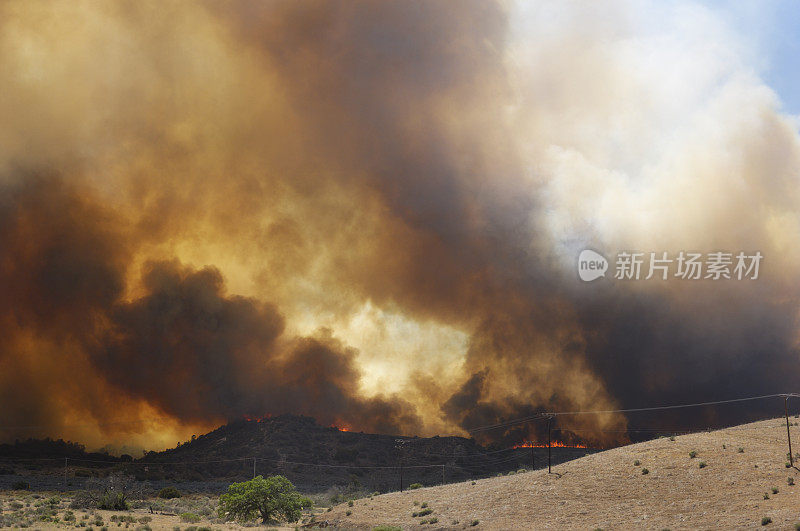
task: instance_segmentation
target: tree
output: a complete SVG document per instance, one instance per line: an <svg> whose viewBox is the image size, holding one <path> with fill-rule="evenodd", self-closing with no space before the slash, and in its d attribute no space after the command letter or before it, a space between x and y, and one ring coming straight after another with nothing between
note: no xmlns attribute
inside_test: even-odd
<svg viewBox="0 0 800 531"><path fill-rule="evenodd" d="M279 475L266 478L258 476L251 480L230 485L226 493L220 497L218 511L220 518L233 519L246 522L261 516L263 523L267 523L271 520L279 520L291 522L299 520L303 508L307 508L312 505L311 501L298 493L293 484L284 476Z"/></svg>
<svg viewBox="0 0 800 531"><path fill-rule="evenodd" d="M100 509L113 510L128 510L128 501L142 499L144 494L144 487L132 477L112 474L106 478L92 478L87 480L84 491L77 493L73 499L72 506L75 508L92 506Z"/></svg>

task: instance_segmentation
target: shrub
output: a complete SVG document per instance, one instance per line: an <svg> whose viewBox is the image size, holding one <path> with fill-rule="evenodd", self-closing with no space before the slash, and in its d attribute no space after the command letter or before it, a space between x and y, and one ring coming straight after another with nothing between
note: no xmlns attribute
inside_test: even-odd
<svg viewBox="0 0 800 531"><path fill-rule="evenodd" d="M785 461L785 468L791 468L791 464L788 460L786 463Z"/></svg>
<svg viewBox="0 0 800 531"><path fill-rule="evenodd" d="M181 514L180 515L181 521L189 523L196 523L200 521L201 517L198 515L194 513L190 512L185 512Z"/></svg>
<svg viewBox="0 0 800 531"><path fill-rule="evenodd" d="M352 515L352 511L348 510L347 512L346 510L346 516L350 516Z"/></svg>
<svg viewBox="0 0 800 531"><path fill-rule="evenodd" d="M152 517L148 516L142 516L144 517L140 517L138 520L139 523L146 524L152 521Z"/></svg>
<svg viewBox="0 0 800 531"><path fill-rule="evenodd" d="M169 499L180 498L181 494L177 488L173 486L168 486L170 487L165 487L161 489L158 493L158 497L164 499Z"/></svg>
<svg viewBox="0 0 800 531"><path fill-rule="evenodd" d="M772 521L772 519L770 517L766 516L762 518L761 523L762 526L765 526L771 523Z"/></svg>
<svg viewBox="0 0 800 531"><path fill-rule="evenodd" d="M418 512L418 515L419 517L426 516L432 513L433 511L429 507Z"/></svg>
<svg viewBox="0 0 800 531"><path fill-rule="evenodd" d="M428 506L427 502L423 502L421 505L422 508L427 508Z"/></svg>
<svg viewBox="0 0 800 531"><path fill-rule="evenodd" d="M702 468L701 469L706 467L708 465L703 461L701 461L698 466L700 467L698 468Z"/></svg>
<svg viewBox="0 0 800 531"><path fill-rule="evenodd" d="M112 475L106 478L95 478L87 481L85 491L75 496L71 504L71 508L79 508L94 507L107 510L125 510L129 509L128 500L139 498L143 495L141 484L137 483L134 478L130 477Z"/></svg>
<svg viewBox="0 0 800 531"><path fill-rule="evenodd" d="M689 457L692 458L692 459L697 457L697 452L693 450L689 452Z"/></svg>
<svg viewBox="0 0 800 531"><path fill-rule="evenodd" d="M474 527L478 525L479 525L479 520L476 519L471 521L470 526Z"/></svg>
<svg viewBox="0 0 800 531"><path fill-rule="evenodd" d="M266 478L259 476L251 480L239 483L234 483L229 486L227 492L220 497L218 511L220 518L232 518L242 521L248 521L260 516L263 523L276 519L292 522L299 520L302 513L302 509L311 507L311 501L299 494L292 483L283 476L278 475Z"/></svg>
<svg viewBox="0 0 800 531"><path fill-rule="evenodd" d="M421 488L424 486L420 483L414 483L408 486L409 490L412 490Z"/></svg>
<svg viewBox="0 0 800 531"><path fill-rule="evenodd" d="M640 466L640 462L637 458L637 460L635 460L633 464L635 465L633 466Z"/></svg>
<svg viewBox="0 0 800 531"><path fill-rule="evenodd" d="M763 499L766 500L770 499L770 497L768 493L766 491L763 495Z"/></svg>
<svg viewBox="0 0 800 531"><path fill-rule="evenodd" d="M430 524L433 524L438 523L438 518L434 517L428 520L429 525Z"/></svg>
<svg viewBox="0 0 800 531"><path fill-rule="evenodd" d="M353 500L349 500L348 502L348 506L353 508L354 504Z"/></svg>
<svg viewBox="0 0 800 531"><path fill-rule="evenodd" d="M112 510L128 510L128 505L124 493L116 492L109 492L101 495L96 504L99 509Z"/></svg>
<svg viewBox="0 0 800 531"><path fill-rule="evenodd" d="M641 475L645 475L649 474L649 470L647 468L643 468L641 472L643 474Z"/></svg>
<svg viewBox="0 0 800 531"><path fill-rule="evenodd" d="M779 491L777 487L773 487L771 490L772 494L777 494Z"/></svg>
<svg viewBox="0 0 800 531"><path fill-rule="evenodd" d="M744 453L744 449L743 447L739 447L737 451L739 453Z"/></svg>
<svg viewBox="0 0 800 531"><path fill-rule="evenodd" d="M670 441L674 442L675 440L675 436L670 436L669 439Z"/></svg>
<svg viewBox="0 0 800 531"><path fill-rule="evenodd" d="M12 486L13 491L14 490L29 490L30 488L30 484L22 480L17 480L19 481L14 482Z"/></svg>
<svg viewBox="0 0 800 531"><path fill-rule="evenodd" d="M791 486L794 485L794 478L792 477L788 477L787 480L787 484Z"/></svg>

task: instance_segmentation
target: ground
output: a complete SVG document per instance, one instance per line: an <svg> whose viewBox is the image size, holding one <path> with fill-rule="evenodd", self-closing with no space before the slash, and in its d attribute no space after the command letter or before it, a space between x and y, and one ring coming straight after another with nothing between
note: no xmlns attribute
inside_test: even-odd
<svg viewBox="0 0 800 531"><path fill-rule="evenodd" d="M318 507L315 518L317 525L343 529L370 529L381 524L407 529L604 529L670 529L763 528L793 529L800 520L800 469L788 468L786 427L784 419L774 419L720 430L653 440L601 452L555 466L552 475L543 470L368 497L335 506L330 510ZM71 498L56 493L0 491L1 516L7 526L30 522L32 528L61 527L152 529L236 529L240 526L215 520L216 496L194 494L175 500L146 500L130 511L117 512L72 509L76 520L64 523ZM178 515L184 511L202 515L199 522L184 522ZM795 449L800 450L800 429L791 418ZM42 515L54 513L59 519L57 523L41 520ZM156 511L171 514L151 514L148 507L157 502ZM323 506L327 497L321 495L319 503Z"/></svg>
<svg viewBox="0 0 800 531"><path fill-rule="evenodd" d="M126 529L143 531L149 529L189 530L212 529L216 530L245 528L235 523L222 522L214 518L213 510L217 503L217 497L205 495L190 495L173 500L148 499L132 503L131 509L126 511L114 511L70 508L73 497L67 494L19 491L2 491L0 495L0 527L29 527L35 529L66 528L103 529ZM269 525L268 529L293 530L295 526ZM161 507L153 513L150 512L150 506ZM180 516L184 513L191 513L195 518Z"/></svg>
<svg viewBox="0 0 800 531"><path fill-rule="evenodd" d="M794 524L800 522L800 470L787 467L787 440L786 425L784 419L773 419L721 430L663 438L601 452L554 467L552 475L543 470L383 495L354 501L352 508L343 503L317 518L337 527L352 529L369 529L380 524L397 526L403 529L604 529L662 529L761 528L763 518L767 528L794 529ZM800 429L793 424L792 429L796 450L800 448ZM414 517L413 513L421 511L423 502L433 511L427 515Z"/></svg>

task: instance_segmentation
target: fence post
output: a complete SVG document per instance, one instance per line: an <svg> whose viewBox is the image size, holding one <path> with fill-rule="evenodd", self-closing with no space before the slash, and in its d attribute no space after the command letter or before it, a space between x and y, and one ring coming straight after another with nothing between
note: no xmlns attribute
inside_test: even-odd
<svg viewBox="0 0 800 531"><path fill-rule="evenodd" d="M784 395L786 424L788 445L789 451L789 456L790 466L794 467L793 460L793 456L792 451L790 431L789 426L790 426L789 422L788 411L788 401L789 395L785 396Z"/></svg>

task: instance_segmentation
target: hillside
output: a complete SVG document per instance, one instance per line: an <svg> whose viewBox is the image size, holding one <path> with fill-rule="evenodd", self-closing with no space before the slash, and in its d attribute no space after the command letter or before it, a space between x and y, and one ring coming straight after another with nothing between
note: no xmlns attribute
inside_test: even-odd
<svg viewBox="0 0 800 531"><path fill-rule="evenodd" d="M786 468L787 447L785 422L780 418L714 431L658 439L601 452L558 465L550 475L544 470L383 495L356 501L353 507L338 506L322 517L331 524L345 528L368 528L380 524L392 524L406 529L420 528L420 520L437 518L438 522L423 528L468 528L477 519L476 529L643 529L760 528L763 516L772 519L767 528L790 528L800 520L800 470ZM429 516L413 517L423 501L433 510ZM800 429L793 425L792 433L795 450L800 449ZM798 485L788 485L791 477Z"/></svg>
<svg viewBox="0 0 800 531"><path fill-rule="evenodd" d="M474 440L461 437L406 437L346 431L317 424L311 417L282 415L256 421L238 421L221 427L177 448L147 455L141 460L148 462L183 462L212 461L189 466L149 466L147 472L139 471L139 475L148 479L183 478L198 480L224 477L232 479L253 477L253 457L256 457L256 474L284 474L304 491L317 491L336 485L355 489L384 492L399 489L400 476L397 467L402 462L404 484L419 483L430 485L488 476L530 465L530 450L492 452L478 444ZM585 455L593 449L556 448L553 454L555 461L559 462ZM537 467L545 465L546 448L536 448Z"/></svg>
<svg viewBox="0 0 800 531"><path fill-rule="evenodd" d="M508 450L487 449L470 439L459 437L406 437L345 431L335 427L320 426L313 418L293 415L282 415L258 420L243 420L230 423L175 448L159 452L150 452L138 460L114 458L104 454L85 453L82 446L61 441L27 441L6 447L9 452L0 457L0 488L8 488L20 479L26 481L35 489L59 489L65 486L64 457L68 457L66 487L71 490L81 488L88 478L114 473L133 476L154 486L177 484L185 491L217 492L230 482L252 478L254 472L261 475L283 474L305 492L320 492L335 486L355 492L386 492L400 489L399 464L403 464L403 482L405 486L415 483L430 485L496 475L524 467L531 468L532 456L537 467L546 466L546 448ZM596 450L569 448L553 448L553 462L561 462L583 456Z"/></svg>

